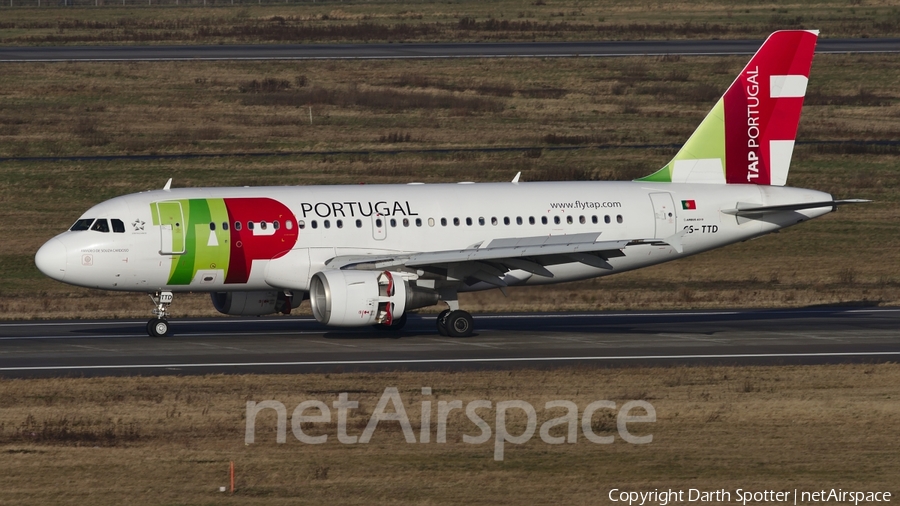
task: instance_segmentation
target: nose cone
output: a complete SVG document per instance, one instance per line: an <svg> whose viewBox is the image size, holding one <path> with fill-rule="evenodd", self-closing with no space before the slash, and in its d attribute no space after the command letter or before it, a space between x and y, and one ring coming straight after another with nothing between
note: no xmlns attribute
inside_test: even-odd
<svg viewBox="0 0 900 506"><path fill-rule="evenodd" d="M66 272L66 266L67 250L64 244L59 240L55 238L45 243L38 251L35 256L35 263L37 267L42 273L51 278L62 281Z"/></svg>

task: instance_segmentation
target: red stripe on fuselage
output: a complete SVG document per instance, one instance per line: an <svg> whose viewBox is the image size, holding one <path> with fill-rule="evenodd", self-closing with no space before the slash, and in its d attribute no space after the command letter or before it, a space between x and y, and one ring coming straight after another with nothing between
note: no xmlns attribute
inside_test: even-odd
<svg viewBox="0 0 900 506"><path fill-rule="evenodd" d="M284 204L269 198L224 198L230 221L230 258L225 284L246 283L249 278L254 260L269 260L283 256L295 246L298 236L297 224L292 213ZM262 222L265 222L266 229L262 230ZM278 228L274 228L277 220ZM252 221L253 229L249 226Z"/></svg>

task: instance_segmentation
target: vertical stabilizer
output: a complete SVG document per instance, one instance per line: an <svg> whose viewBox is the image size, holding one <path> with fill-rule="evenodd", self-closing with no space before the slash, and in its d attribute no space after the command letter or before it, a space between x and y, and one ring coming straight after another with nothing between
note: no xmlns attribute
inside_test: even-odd
<svg viewBox="0 0 900 506"><path fill-rule="evenodd" d="M664 168L638 181L725 184L754 184L783 186L786 182L816 42L819 31L796 30L792 31L779 31L771 34L674 158Z"/></svg>

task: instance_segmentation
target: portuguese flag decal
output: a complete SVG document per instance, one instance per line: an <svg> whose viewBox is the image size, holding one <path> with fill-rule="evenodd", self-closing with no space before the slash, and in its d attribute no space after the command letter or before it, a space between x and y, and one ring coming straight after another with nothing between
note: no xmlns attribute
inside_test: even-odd
<svg viewBox="0 0 900 506"><path fill-rule="evenodd" d="M695 200L682 200L681 202L683 211L684 210L696 210L696 204Z"/></svg>

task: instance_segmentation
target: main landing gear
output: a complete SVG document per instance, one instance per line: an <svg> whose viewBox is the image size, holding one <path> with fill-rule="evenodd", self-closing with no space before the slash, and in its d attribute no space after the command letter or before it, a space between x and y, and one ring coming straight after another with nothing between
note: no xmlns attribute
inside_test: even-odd
<svg viewBox="0 0 900 506"><path fill-rule="evenodd" d="M454 337L468 337L473 334L474 326L474 322L472 316L467 312L459 309L459 305L454 293L452 297L447 297L442 294L442 297L449 307L438 315L436 323L437 329L440 335Z"/></svg>
<svg viewBox="0 0 900 506"><path fill-rule="evenodd" d="M162 337L171 335L168 320L168 310L173 301L173 292L157 292L150 296L156 308L151 312L156 316L149 320L146 327L148 335L152 337Z"/></svg>

